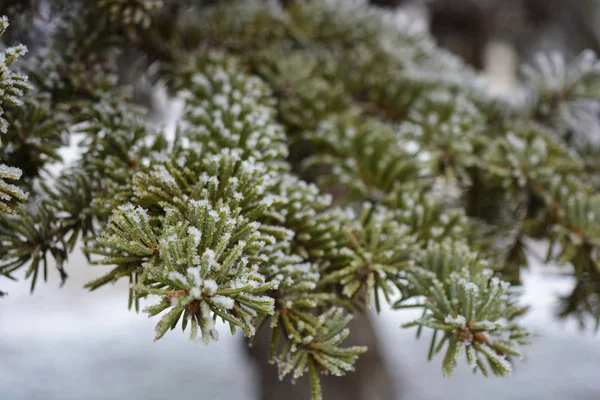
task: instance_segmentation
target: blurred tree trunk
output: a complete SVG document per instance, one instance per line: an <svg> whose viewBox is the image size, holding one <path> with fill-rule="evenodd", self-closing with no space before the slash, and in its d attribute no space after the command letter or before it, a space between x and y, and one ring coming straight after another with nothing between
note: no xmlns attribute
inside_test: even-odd
<svg viewBox="0 0 600 400"><path fill-rule="evenodd" d="M488 43L493 40L507 42L514 46L523 60L530 60L534 54L540 51L549 52L557 49L570 59L585 49L589 48L600 52L600 32L597 21L600 11L600 3L596 0L418 0L371 0L372 4L388 7L404 6L419 4L426 9L432 35L436 38L439 45L448 49L462 58L476 68L480 69L484 67L484 54Z"/></svg>
<svg viewBox="0 0 600 400"><path fill-rule="evenodd" d="M322 376L322 384L324 400L393 400L399 398L394 381L386 366L379 344L374 327L368 314L357 313L349 326L351 333L347 341L349 345L366 345L369 349L366 353L360 356L355 366L357 370L343 377L329 376ZM308 377L304 375L294 386L287 376L282 382L278 378L277 366L268 363L267 357L270 341L269 331L264 329L259 333L255 346L249 349L249 353L255 364L260 375L259 400L310 400Z"/></svg>

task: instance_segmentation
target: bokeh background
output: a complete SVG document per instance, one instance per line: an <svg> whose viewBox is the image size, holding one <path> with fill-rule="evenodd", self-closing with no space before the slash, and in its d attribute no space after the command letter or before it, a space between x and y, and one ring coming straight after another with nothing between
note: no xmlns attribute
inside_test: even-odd
<svg viewBox="0 0 600 400"><path fill-rule="evenodd" d="M10 294L0 301L0 400L159 399L185 398L194 399L257 399L259 386L258 369L245 350L242 335L231 337L226 329L221 329L221 340L208 346L192 342L177 332L169 333L159 342L153 342L155 321L127 309L127 284L123 283L92 293L82 288L84 283L102 274L104 267L90 266L81 253L72 257L67 268L69 279L60 289L58 274L52 274L47 284L37 286L35 294L29 295L29 286L22 282L3 281L2 288ZM554 316L557 297L569 292L574 282L565 269L541 264L535 254L544 254L544 243L536 243L531 258L531 268L523 274L523 302L532 307L523 322L538 335L511 377L502 379L473 376L465 365L461 365L450 379L442 378L439 359L427 363L428 337L416 340L414 330L402 330L398 326L416 316L406 312L385 311L374 319L384 358L397 390L399 399L415 400L460 399L595 400L600 398L600 336L591 331L581 331L573 321L560 321ZM459 54L488 77L491 89L508 96L518 91L518 65L531 59L536 52L558 50L570 58L587 47L600 52L600 3L594 0L380 0L372 2L387 7L401 7L428 25L440 44ZM168 102L159 90L152 99L166 107ZM65 152L66 157L74 158L73 147Z"/></svg>

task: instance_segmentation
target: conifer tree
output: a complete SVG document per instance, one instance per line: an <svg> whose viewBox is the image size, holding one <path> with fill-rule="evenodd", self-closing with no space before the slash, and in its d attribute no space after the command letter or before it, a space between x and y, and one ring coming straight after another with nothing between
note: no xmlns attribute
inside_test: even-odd
<svg viewBox="0 0 600 400"><path fill-rule="evenodd" d="M421 309L422 317L404 326L433 330L429 359L440 353L443 375L450 375L462 354L474 371L503 376L510 373L530 335L518 320L526 311L515 290L531 238L549 242L547 260L571 266L577 283L573 292L561 301L561 314L600 327L600 139L600 61L589 51L567 64L559 54L541 55L533 65L523 67L524 95L507 99L490 95L482 78L455 56L436 46L429 34L402 14L375 8L361 1L323 0L282 5L256 1L209 2L144 0L52 1L32 0L2 4L1 11L19 21L9 39L29 41L33 29L47 30L24 58L25 47L8 42L0 56L1 163L0 168L0 276L13 280L22 268L32 287L55 265L63 281L68 277L63 266L76 246L82 246L91 264L105 265L105 274L86 285L92 291L122 279L130 281L129 306L139 311L140 299L154 299L154 304L141 310L156 319L156 340L177 328L207 343L220 337L214 321L224 321L233 333L239 330L252 340L261 329L271 334L270 360L278 366L280 378L310 376L312 399L321 399L320 374L346 375L366 348L345 345L350 318L368 308ZM126 61L150 82L162 82L185 105L174 136L152 122L120 74ZM62 160L58 149L79 138L82 156L56 176L49 176L48 163ZM40 28L38 19L43 11L52 22ZM0 33L8 27L8 18L1 19Z"/></svg>

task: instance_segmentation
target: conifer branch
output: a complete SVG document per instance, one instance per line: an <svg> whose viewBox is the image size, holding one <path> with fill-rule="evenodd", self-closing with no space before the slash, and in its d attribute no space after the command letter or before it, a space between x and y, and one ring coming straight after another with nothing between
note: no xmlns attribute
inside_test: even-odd
<svg viewBox="0 0 600 400"><path fill-rule="evenodd" d="M403 17L370 7L366 2L328 1L297 2L284 9L273 3L240 1L215 4L145 0L102 0L89 5L79 2L57 3L52 29L22 68L36 88L30 98L20 99L30 87L25 75L12 70L14 60L25 52L20 46L2 52L0 77L3 141L0 157L0 275L13 279L21 267L33 289L53 259L64 281L64 263L80 241L91 263L109 266L104 275L87 284L92 291L124 278L130 282L129 306L138 309L140 299L155 298L157 302L143 310L156 319L156 340L179 325L192 339L217 340L217 319L252 338L261 328L271 333L270 360L278 365L280 376L296 379L308 372L313 400L322 398L319 377L323 372L339 376L351 371L364 346L344 346L351 316L367 307L420 308L424 316L406 326L434 330L428 358L443 351L442 372L449 376L463 352L473 370L507 376L530 335L517 321L525 311L504 279L517 283L519 270L526 266L525 247L529 237L551 241L547 260L573 265L577 286L562 304L561 314L600 321L600 248L597 147L590 135L598 129L598 61L588 52L568 65L557 56L541 57L525 71L526 99L504 103L485 91L477 74L451 54L437 47L427 31ZM123 62L139 67L144 79L166 82L171 95L184 100L183 114L173 137L149 121L120 75ZM50 162L60 161L59 148L76 136L81 138L81 157L56 177L37 185ZM24 186L32 193L27 204L16 210L17 203L27 201Z"/></svg>

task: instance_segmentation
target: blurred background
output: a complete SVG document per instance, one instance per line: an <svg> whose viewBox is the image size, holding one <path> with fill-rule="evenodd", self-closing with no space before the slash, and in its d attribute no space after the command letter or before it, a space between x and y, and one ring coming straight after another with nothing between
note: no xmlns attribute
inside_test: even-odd
<svg viewBox="0 0 600 400"><path fill-rule="evenodd" d="M440 45L451 50L479 69L484 69L489 66L487 62L490 49L499 43L503 43L512 47L521 62L529 60L536 52L560 51L567 58L572 58L584 49L600 50L600 9L598 0L371 0L372 4L384 7L393 8L401 7L416 13L425 20Z"/></svg>
<svg viewBox="0 0 600 400"><path fill-rule="evenodd" d="M75 254L67 267L69 278L61 289L58 274L51 275L48 284L37 286L35 294L29 295L29 284L2 280L2 289L10 294L0 302L0 400L151 399L183 398L206 399L258 399L263 382L255 359L247 352L241 334L232 338L223 326L220 341L209 346L190 342L185 334L170 333L157 343L153 342L154 320L127 310L127 288L125 282L92 294L83 289L83 284L103 273L103 267L89 266L82 254ZM473 376L464 362L450 379L442 378L439 358L427 363L428 337L415 340L415 330L400 330L401 323L416 317L410 313L386 311L372 318L386 376L383 382L373 381L373 385L391 385L388 398L412 400L473 399L582 399L600 399L600 336L590 331L581 331L573 321L559 321L554 314L558 295L569 293L574 282L570 276L556 266L541 265L534 254L530 254L532 267L523 273L523 302L532 307L523 322L538 335L511 377L502 379ZM557 50L571 58L587 47L600 53L600 0L372 0L378 6L403 9L428 24L438 43L460 55L489 78L491 89L509 96L518 89L518 65L530 60L536 52ZM367 360L358 375L375 367ZM536 253L544 254L544 243L535 243ZM357 379L350 373L345 382ZM276 380L276 372L273 366L271 379Z"/></svg>

